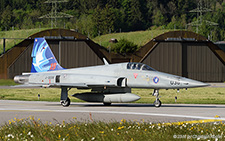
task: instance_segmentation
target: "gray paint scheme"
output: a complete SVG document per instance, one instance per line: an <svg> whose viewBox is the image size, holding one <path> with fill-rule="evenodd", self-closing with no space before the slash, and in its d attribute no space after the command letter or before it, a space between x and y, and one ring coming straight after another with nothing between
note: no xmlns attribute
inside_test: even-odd
<svg viewBox="0 0 225 141"><path fill-rule="evenodd" d="M130 93L132 88L139 88L154 89L153 95L156 96L156 102L160 102L155 106L158 107L162 105L159 99L158 89L178 89L199 87L208 86L208 84L193 80L178 76L160 72L153 70L143 70L143 66L147 67L147 65L139 63L130 63L108 64L102 65L97 66L68 69L63 70L46 72L34 73L28 73L21 76L17 76L14 78L15 82L24 83L24 85L18 87L40 86L41 87L58 87L62 89L61 96L61 102L66 102L68 97L68 88L75 88L92 89L92 92L88 93L72 95L83 100L93 102L102 102L106 104L110 104L113 102L129 102L138 100L140 97L136 95ZM67 104L63 106L69 106Z"/></svg>
<svg viewBox="0 0 225 141"><path fill-rule="evenodd" d="M64 69L59 65L53 52L57 53L57 50L52 52L48 44L44 38L35 38L32 53L31 52L32 62L31 73L25 73L20 76L15 76L14 79L15 82L25 84L15 87L56 87L61 88L61 104L64 106L70 106L70 100L68 97L68 91L72 88L87 89L91 89L91 92L87 93L75 94L73 96L88 102L102 102L106 105L109 105L113 102L130 102L135 101L140 99L140 97L136 95L131 93L131 88L141 88L154 89L153 95L157 97L154 103L156 107L161 107L161 102L159 99L159 89L177 89L199 87L208 86L208 84L178 76L160 72L155 70L147 65L140 63L127 63L109 64L106 59L102 59L105 65L94 66L90 67L84 67L69 69ZM86 62L84 58L84 63Z"/></svg>

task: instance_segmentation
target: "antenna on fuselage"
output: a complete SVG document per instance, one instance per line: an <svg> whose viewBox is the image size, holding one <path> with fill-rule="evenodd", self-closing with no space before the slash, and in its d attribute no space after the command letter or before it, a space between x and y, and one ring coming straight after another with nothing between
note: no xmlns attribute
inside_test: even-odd
<svg viewBox="0 0 225 141"><path fill-rule="evenodd" d="M109 64L105 58L103 58L103 61L105 65L109 65Z"/></svg>

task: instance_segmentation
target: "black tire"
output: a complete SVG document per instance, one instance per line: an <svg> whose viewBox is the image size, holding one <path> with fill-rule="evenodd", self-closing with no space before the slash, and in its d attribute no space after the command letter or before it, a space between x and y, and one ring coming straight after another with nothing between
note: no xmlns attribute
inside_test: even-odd
<svg viewBox="0 0 225 141"><path fill-rule="evenodd" d="M71 101L70 102L70 98L67 98L67 100L62 102L61 103L62 106L64 107L68 107L69 106Z"/></svg>
<svg viewBox="0 0 225 141"><path fill-rule="evenodd" d="M106 106L110 106L112 104L110 103L103 103L105 107Z"/></svg>
<svg viewBox="0 0 225 141"><path fill-rule="evenodd" d="M156 106L157 108L161 106L161 104L162 104L160 100L158 100L154 101L155 108Z"/></svg>

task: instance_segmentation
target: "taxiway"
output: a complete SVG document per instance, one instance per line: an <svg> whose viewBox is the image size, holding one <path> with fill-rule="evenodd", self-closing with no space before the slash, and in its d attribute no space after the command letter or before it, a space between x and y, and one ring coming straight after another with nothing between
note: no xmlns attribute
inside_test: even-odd
<svg viewBox="0 0 225 141"><path fill-rule="evenodd" d="M0 100L0 123L1 125L8 122L10 120L16 118L20 119L25 118L32 116L36 119L40 118L43 123L48 122L57 123L76 121L103 121L107 122L114 121L120 121L125 118L128 121L134 121L157 122L169 122L186 121L193 120L212 119L216 119L225 120L225 105L187 104L164 104L159 108L155 108L153 104L139 104L135 103L129 104L113 104L110 106L103 106L103 104L93 103L73 103L68 107L63 107L57 102L30 101Z"/></svg>

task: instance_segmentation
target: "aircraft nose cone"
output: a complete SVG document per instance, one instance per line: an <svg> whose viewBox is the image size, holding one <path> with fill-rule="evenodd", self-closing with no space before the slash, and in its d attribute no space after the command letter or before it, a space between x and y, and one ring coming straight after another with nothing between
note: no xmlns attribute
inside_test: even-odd
<svg viewBox="0 0 225 141"><path fill-rule="evenodd" d="M190 79L186 79L183 83L183 86L186 86L190 88L199 87L203 87L210 86L210 84L205 83L198 81Z"/></svg>

